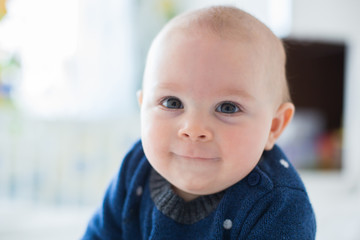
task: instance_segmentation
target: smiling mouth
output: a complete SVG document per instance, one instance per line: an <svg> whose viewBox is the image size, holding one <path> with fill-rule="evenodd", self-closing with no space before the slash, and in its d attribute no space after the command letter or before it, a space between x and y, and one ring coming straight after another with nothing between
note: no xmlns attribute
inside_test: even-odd
<svg viewBox="0 0 360 240"><path fill-rule="evenodd" d="M216 157L207 157L197 156L183 155L174 153L175 156L180 158L190 160L207 161L215 161L220 159Z"/></svg>

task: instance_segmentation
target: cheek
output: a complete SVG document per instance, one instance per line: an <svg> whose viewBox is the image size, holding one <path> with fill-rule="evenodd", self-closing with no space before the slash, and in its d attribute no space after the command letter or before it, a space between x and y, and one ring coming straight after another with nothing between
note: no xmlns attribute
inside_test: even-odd
<svg viewBox="0 0 360 240"><path fill-rule="evenodd" d="M146 138L155 139L153 140L158 139L168 138L172 132L172 128L173 128L170 120L162 116L161 112L160 114L156 109L154 110L143 110L141 113L141 130L142 138L148 139Z"/></svg>
<svg viewBox="0 0 360 240"><path fill-rule="evenodd" d="M239 125L230 129L224 129L221 139L222 144L223 154L227 155L231 157L234 156L240 160L238 161L249 161L251 162L258 161L265 147L269 133L270 126L265 121L263 122L251 120L246 123L239 124Z"/></svg>
<svg viewBox="0 0 360 240"><path fill-rule="evenodd" d="M267 123L267 121L261 121L254 119L249 119L247 120L242 122L223 129L222 131L224 136L229 142L233 142L234 144L239 143L261 143L268 137L270 130L270 124Z"/></svg>
<svg viewBox="0 0 360 240"><path fill-rule="evenodd" d="M149 161L152 162L156 159L160 159L165 150L168 148L170 137L169 121L165 121L158 117L155 112L149 111L141 111L141 137L145 153Z"/></svg>

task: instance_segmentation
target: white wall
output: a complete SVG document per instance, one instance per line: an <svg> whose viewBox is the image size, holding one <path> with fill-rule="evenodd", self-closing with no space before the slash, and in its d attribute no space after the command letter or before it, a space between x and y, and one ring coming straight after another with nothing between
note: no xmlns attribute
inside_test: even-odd
<svg viewBox="0 0 360 240"><path fill-rule="evenodd" d="M360 2L357 0L293 0L293 16L292 33L301 36L312 36L325 38L350 38L355 35L359 35L360 33L358 26L360 18L359 12L360 8Z"/></svg>
<svg viewBox="0 0 360 240"><path fill-rule="evenodd" d="M295 37L308 38L332 41L344 41L347 45L346 73L345 80L345 91L344 128L344 175L350 183L360 187L360 149L359 145L360 129L360 99L359 95L360 89L360 16L360 1L356 0L293 0L293 11L292 30L291 35Z"/></svg>

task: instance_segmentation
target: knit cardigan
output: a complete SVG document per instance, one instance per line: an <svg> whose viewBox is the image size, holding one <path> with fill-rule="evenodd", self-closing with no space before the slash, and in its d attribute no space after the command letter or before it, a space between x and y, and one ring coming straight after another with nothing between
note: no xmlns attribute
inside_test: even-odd
<svg viewBox="0 0 360 240"><path fill-rule="evenodd" d="M149 184L150 175L153 170L144 154L141 141L138 141L124 158L119 172L111 182L104 197L102 204L90 220L85 233L82 239L122 240L157 239L183 240L190 239L222 240L227 239L277 239L306 240L315 239L316 227L315 216L303 183L296 171L277 145L270 151L264 151L262 158L254 169L242 180L225 190L215 208L201 218L190 224L182 223L173 218L156 205L152 199Z"/></svg>

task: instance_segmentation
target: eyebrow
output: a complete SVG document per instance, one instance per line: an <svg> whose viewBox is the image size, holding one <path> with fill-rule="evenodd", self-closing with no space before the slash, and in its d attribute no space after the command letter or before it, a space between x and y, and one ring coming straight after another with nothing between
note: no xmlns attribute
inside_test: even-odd
<svg viewBox="0 0 360 240"><path fill-rule="evenodd" d="M175 83L162 82L162 83L155 84L154 87L157 88L169 90L175 90L173 91L181 89L181 87Z"/></svg>
<svg viewBox="0 0 360 240"><path fill-rule="evenodd" d="M246 91L242 89L230 88L232 89L226 89L220 90L217 92L215 92L219 95L226 96L239 96L246 99L255 99L255 97Z"/></svg>
<svg viewBox="0 0 360 240"><path fill-rule="evenodd" d="M250 99L251 100L256 98L250 94L246 91L242 89L231 88L229 89L222 89L215 92L216 95L221 96L238 96L246 99ZM155 85L156 88L161 89L169 90L174 91L182 91L181 86L180 86L175 83L170 83L164 82L166 83L160 83ZM187 89L183 90L186 91L186 90Z"/></svg>

